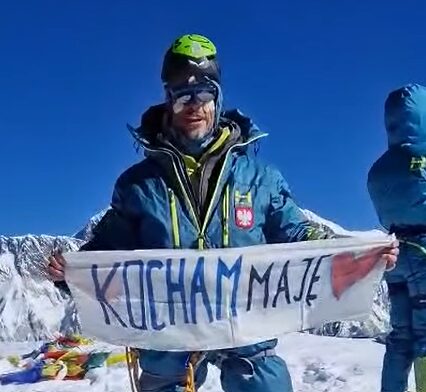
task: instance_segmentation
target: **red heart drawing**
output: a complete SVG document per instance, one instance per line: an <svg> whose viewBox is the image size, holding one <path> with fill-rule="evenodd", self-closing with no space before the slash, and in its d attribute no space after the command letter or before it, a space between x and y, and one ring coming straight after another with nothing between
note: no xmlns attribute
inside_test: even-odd
<svg viewBox="0 0 426 392"><path fill-rule="evenodd" d="M380 247L371 250L359 256L355 257L354 253L350 252L341 253L334 256L332 261L331 278L333 295L339 300L343 293L354 284L368 275L372 270L376 264L381 258L384 248Z"/></svg>

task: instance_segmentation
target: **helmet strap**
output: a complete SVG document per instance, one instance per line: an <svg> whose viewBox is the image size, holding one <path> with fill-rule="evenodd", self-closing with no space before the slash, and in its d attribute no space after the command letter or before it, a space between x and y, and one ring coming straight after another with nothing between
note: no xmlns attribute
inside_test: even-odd
<svg viewBox="0 0 426 392"><path fill-rule="evenodd" d="M223 107L223 95L221 86L215 81L211 79L208 80L216 87L217 91L217 96L215 100L215 117L213 127L213 129L217 129L220 119Z"/></svg>

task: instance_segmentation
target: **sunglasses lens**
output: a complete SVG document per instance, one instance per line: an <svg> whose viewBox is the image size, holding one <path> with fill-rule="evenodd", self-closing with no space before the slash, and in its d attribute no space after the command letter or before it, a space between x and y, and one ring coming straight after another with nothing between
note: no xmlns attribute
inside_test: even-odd
<svg viewBox="0 0 426 392"><path fill-rule="evenodd" d="M216 88L208 84L198 84L196 85L189 85L179 88L169 90L170 98L173 106L177 105L179 107L194 102L200 103L204 103L212 101L216 98Z"/></svg>
<svg viewBox="0 0 426 392"><path fill-rule="evenodd" d="M183 95L175 98L174 103L178 103L183 105L188 103L192 100L192 96L189 94L185 94L187 95Z"/></svg>
<svg viewBox="0 0 426 392"><path fill-rule="evenodd" d="M196 98L199 102L203 102L204 103L212 101L215 99L215 95L213 92L209 91L201 91L196 94Z"/></svg>

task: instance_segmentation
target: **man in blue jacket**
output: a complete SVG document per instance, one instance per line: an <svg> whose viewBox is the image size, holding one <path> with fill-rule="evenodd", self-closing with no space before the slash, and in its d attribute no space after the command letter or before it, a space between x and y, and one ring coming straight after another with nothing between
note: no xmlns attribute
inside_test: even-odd
<svg viewBox="0 0 426 392"><path fill-rule="evenodd" d="M310 240L328 237L329 233L309 223L304 215L291 198L286 182L277 170L260 162L256 156L257 144L265 135L250 120L237 111L223 111L219 67L216 57L216 48L210 40L200 35L186 35L177 39L167 52L163 63L162 78L166 94L165 103L152 107L143 115L141 126L130 130L145 152L146 158L123 173L116 183L110 210L96 228L93 239L84 246L84 250L148 249L168 248L223 248ZM194 362L196 386L201 385L205 379L209 362L220 366L223 390L230 392L292 392L291 380L285 362L273 351L278 341L274 339L256 345L205 353ZM187 352L163 352L140 349L139 360L143 372L140 381L141 391L174 392L184 387L188 363L194 356ZM53 279L60 281L64 279L63 259L59 255L51 257L50 272ZM389 262L395 261L395 248L386 256Z"/></svg>
<svg viewBox="0 0 426 392"><path fill-rule="evenodd" d="M410 84L390 93L385 104L385 122L388 138L388 149L375 163L370 170L368 180L368 189L381 223L389 231L396 234L401 243L399 261L394 269L386 273L386 277L391 305L391 320L392 330L387 338L382 377L382 392L401 392L406 391L409 372L415 358L422 358L426 356L426 248L426 154L426 88L416 84Z"/></svg>

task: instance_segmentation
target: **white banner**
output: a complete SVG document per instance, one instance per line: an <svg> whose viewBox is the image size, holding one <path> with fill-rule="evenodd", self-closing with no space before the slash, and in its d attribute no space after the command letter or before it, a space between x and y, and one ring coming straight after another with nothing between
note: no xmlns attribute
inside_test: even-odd
<svg viewBox="0 0 426 392"><path fill-rule="evenodd" d="M77 306L84 334L114 344L148 349L174 351L200 351L244 346L275 337L284 333L317 327L328 321L362 319L368 316L371 308L375 289L381 278L385 267L380 258L381 250L391 244L393 237L378 236L377 238L349 238L225 249L215 249L203 251L189 250L149 250L93 252L73 252L64 254L67 261L66 278Z"/></svg>

